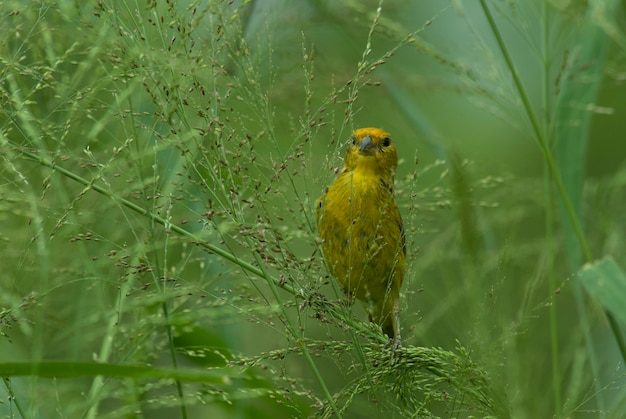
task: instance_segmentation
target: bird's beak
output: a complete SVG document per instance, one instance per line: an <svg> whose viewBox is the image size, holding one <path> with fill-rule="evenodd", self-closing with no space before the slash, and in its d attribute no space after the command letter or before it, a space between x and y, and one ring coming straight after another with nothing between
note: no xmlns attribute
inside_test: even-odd
<svg viewBox="0 0 626 419"><path fill-rule="evenodd" d="M369 135L365 135L359 144L359 151L366 153L368 153L374 149L375 145L373 141L371 139Z"/></svg>

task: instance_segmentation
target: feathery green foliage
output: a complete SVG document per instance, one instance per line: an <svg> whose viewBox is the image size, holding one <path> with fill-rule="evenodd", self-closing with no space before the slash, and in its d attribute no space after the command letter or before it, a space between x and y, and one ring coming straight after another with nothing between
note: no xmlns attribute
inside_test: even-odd
<svg viewBox="0 0 626 419"><path fill-rule="evenodd" d="M616 294L623 278L626 151L622 144L625 39L617 1L580 2L302 1L87 2L2 1L0 19L6 34L0 42L0 250L3 256L0 284L0 417L106 417L167 415L173 417L369 417L383 413L399 417L618 417L626 414L623 335L625 327ZM314 222L314 202L334 177L352 128L378 126L392 133L401 157L395 185L407 235L407 279L403 288L401 322L405 346L392 356L380 331L367 322L361 307L348 305L323 263Z"/></svg>

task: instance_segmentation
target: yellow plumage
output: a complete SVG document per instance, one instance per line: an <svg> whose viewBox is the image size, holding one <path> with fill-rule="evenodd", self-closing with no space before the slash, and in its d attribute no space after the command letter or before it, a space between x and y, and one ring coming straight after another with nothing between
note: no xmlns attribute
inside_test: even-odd
<svg viewBox="0 0 626 419"><path fill-rule="evenodd" d="M405 246L402 220L394 196L394 177L397 166L397 152L388 133L378 128L363 128L354 131L344 162L344 166L339 175L317 203L317 223L322 242L322 249L328 268L350 298L355 297L363 302L372 322L381 325L384 332L395 341L395 346L400 346L399 307L399 295L405 272Z"/></svg>

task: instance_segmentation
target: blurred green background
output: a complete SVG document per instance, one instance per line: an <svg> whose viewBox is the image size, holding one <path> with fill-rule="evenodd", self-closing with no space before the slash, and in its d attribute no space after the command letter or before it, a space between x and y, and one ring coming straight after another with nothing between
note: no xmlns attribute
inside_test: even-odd
<svg viewBox="0 0 626 419"><path fill-rule="evenodd" d="M396 417L622 417L626 415L624 360L618 342L624 331L625 309L591 293L578 273L584 263L610 256L623 268L626 194L624 3L617 1L296 1L84 2L62 1L0 2L4 38L0 42L0 199L2 270L0 287L0 416L5 417L374 417L386 414ZM391 132L401 157L395 185L408 239L408 275L403 289L401 318L406 352L400 367L389 366L387 351L359 305L348 308L339 303L342 296L324 267L316 233L314 203L335 176L352 129L373 125ZM620 269L607 279L614 290L625 289ZM440 368L451 373L444 379L431 372ZM572 220L584 229L578 237ZM571 201L570 213L561 193Z"/></svg>

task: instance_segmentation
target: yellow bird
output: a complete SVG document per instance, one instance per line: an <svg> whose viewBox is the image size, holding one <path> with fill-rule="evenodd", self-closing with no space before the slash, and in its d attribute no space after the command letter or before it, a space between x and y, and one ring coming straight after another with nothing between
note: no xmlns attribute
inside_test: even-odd
<svg viewBox="0 0 626 419"><path fill-rule="evenodd" d="M399 296L405 273L405 259L406 247L401 216L394 197L394 177L398 162L397 152L389 133L377 128L362 128L354 131L344 161L344 166L337 178L317 202L317 220L323 254L330 273L336 278L351 301L354 296L364 303L370 321L380 325L383 331L393 342L395 349L401 346L399 318Z"/></svg>

